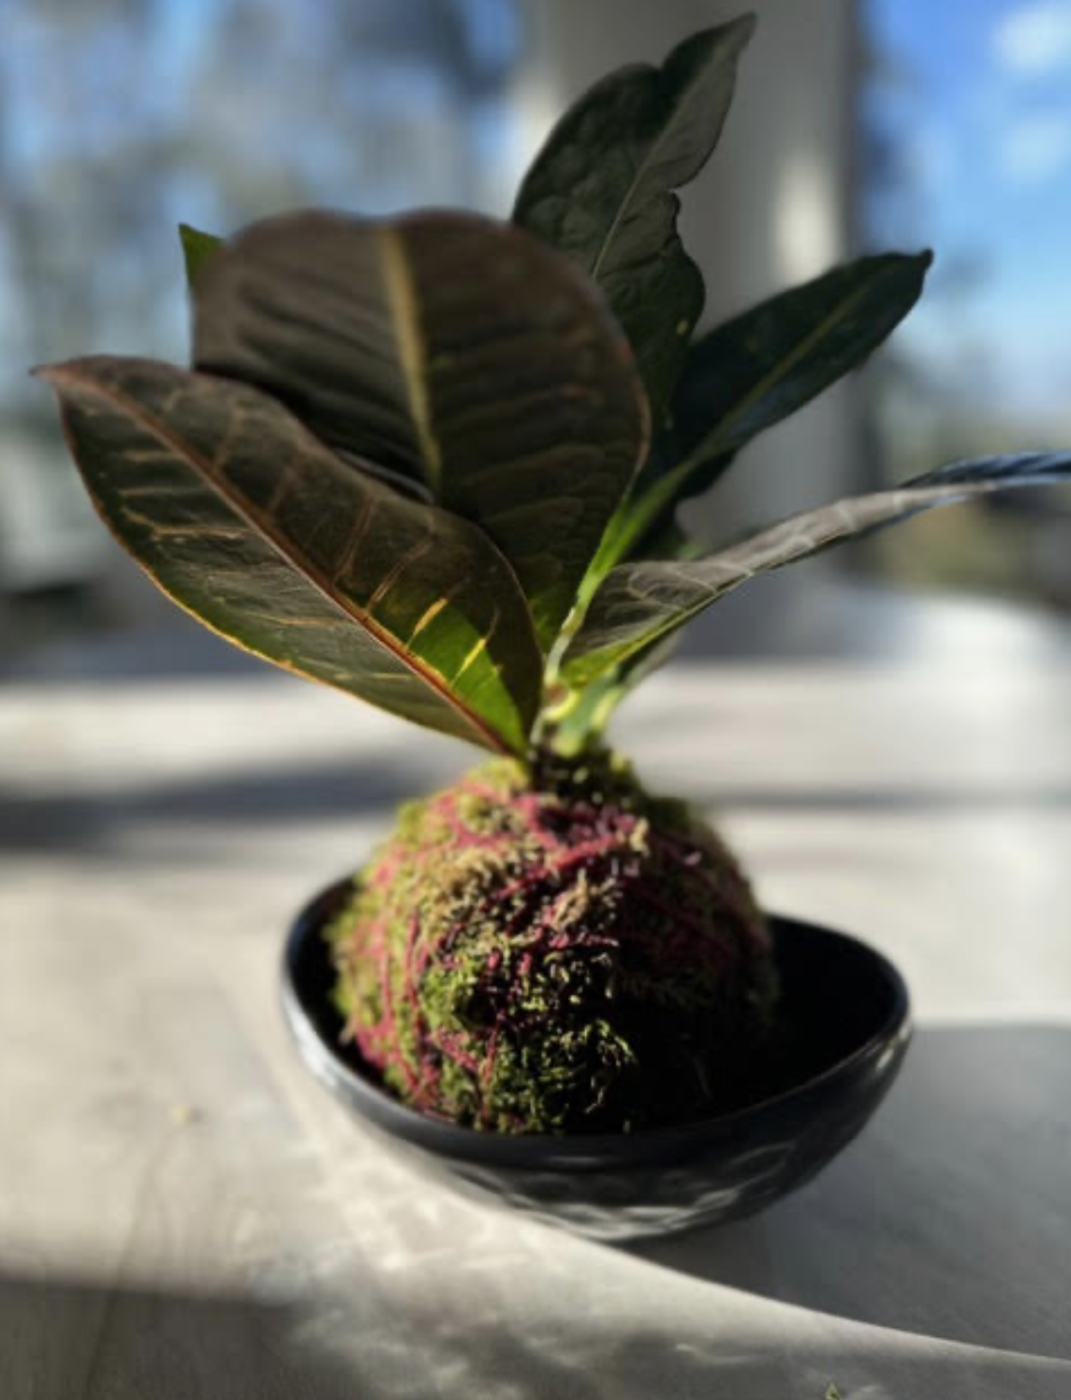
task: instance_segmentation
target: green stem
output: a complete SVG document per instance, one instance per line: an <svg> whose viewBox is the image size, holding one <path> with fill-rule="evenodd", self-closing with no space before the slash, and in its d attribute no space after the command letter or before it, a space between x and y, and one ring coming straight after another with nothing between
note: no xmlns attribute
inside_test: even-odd
<svg viewBox="0 0 1071 1400"><path fill-rule="evenodd" d="M700 461L694 453L659 480L638 501L626 496L610 520L600 545L579 586L576 599L549 653L544 673L544 697L561 685L561 665L570 644L582 627L595 594L613 568L625 559L662 514L674 503L680 486ZM537 746L553 745L555 732L580 706L584 692L569 690L563 702L544 703L533 729L533 743ZM606 708L607 716L616 701L612 699Z"/></svg>
<svg viewBox="0 0 1071 1400"><path fill-rule="evenodd" d="M637 500L626 497L613 516L581 588L593 579L592 596L614 566L626 559L663 514L676 503L681 488L693 471L711 456L710 451L691 453L668 473L661 477Z"/></svg>

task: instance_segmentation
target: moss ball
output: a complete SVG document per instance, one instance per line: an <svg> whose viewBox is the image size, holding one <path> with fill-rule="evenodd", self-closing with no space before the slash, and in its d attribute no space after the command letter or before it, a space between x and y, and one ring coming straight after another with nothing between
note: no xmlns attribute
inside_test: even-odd
<svg viewBox="0 0 1071 1400"><path fill-rule="evenodd" d="M496 760L471 772L451 787L403 808L397 828L355 880L350 899L328 928L346 1037L400 1099L428 1114L478 1128L508 1132L611 1131L687 1120L743 1102L753 1084L777 987L766 926L736 861L712 830L683 804L649 797L623 763L605 754L580 764L546 759L535 774L511 760Z"/></svg>

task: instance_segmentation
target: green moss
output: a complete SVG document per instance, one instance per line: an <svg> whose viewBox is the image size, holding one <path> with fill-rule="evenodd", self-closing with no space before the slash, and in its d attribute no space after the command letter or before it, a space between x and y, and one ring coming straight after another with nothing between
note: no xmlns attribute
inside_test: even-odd
<svg viewBox="0 0 1071 1400"><path fill-rule="evenodd" d="M765 925L736 862L715 834L683 804L650 797L623 762L605 754L576 763L548 757L531 773L512 760L497 760L473 771L451 788L402 808L396 830L354 882L353 897L327 930L338 972L337 1000L353 1043L399 1097L429 1113L501 1132L601 1131L684 1119L739 1103L753 1083L776 986Z"/></svg>

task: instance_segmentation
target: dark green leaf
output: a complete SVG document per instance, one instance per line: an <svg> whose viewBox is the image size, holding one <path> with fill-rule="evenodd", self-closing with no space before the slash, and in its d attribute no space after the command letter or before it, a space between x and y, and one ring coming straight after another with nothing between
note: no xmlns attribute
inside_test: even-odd
<svg viewBox="0 0 1071 1400"><path fill-rule="evenodd" d="M704 303L703 277L684 250L675 225L680 202L673 192L695 179L719 138L732 97L738 57L754 31L754 18L748 16L694 35L673 50L661 69L646 65L629 66L607 76L578 101L557 124L521 186L513 219L569 254L602 285L613 310L633 344L657 425L660 421Z"/></svg>
<svg viewBox="0 0 1071 1400"><path fill-rule="evenodd" d="M191 288L205 260L217 249L223 246L224 240L214 235L202 232L181 222L178 227L184 257L187 282Z"/></svg>
<svg viewBox="0 0 1071 1400"><path fill-rule="evenodd" d="M889 254L867 257L835 269L813 281L775 297L707 334L692 349L674 400L675 439L685 452L705 460L735 451L760 432L785 419L863 361L891 333L918 300L933 255L927 252L916 255Z"/></svg>
<svg viewBox="0 0 1071 1400"><path fill-rule="evenodd" d="M689 495L711 483L701 475L705 464L720 464L758 433L784 420L866 359L881 344L917 302L933 255L926 252L917 255L887 254L860 259L773 298L708 333L692 349L674 400L674 441L679 451L695 460L695 478L677 498Z"/></svg>
<svg viewBox="0 0 1071 1400"><path fill-rule="evenodd" d="M612 570L594 598L584 623L566 654L562 674L570 685L585 684L674 632L716 600L757 574L804 559L838 542L908 518L923 511L1011 487L1034 487L1071 479L1071 454L1033 454L993 457L955 463L915 479L897 489L851 498L790 518L737 545L700 560L677 562L642 562L622 565Z"/></svg>
<svg viewBox="0 0 1071 1400"><path fill-rule="evenodd" d="M892 254L862 259L772 299L710 333L694 347L674 400L674 422L656 437L650 456L627 499L621 503L607 529L591 572L601 579L616 562L653 557L649 542L672 521L678 503L710 488L732 462L735 452L757 433L788 416L860 362L895 327L918 298L931 255Z"/></svg>
<svg viewBox="0 0 1071 1400"><path fill-rule="evenodd" d="M468 214L424 213L387 223L309 212L267 220L237 236L203 268L195 290L195 362L198 367L257 383L283 400L324 442L419 485L436 501L482 526L512 565L529 600L543 644L552 642L608 521L647 446L647 407L625 342L597 293L565 258L521 230Z"/></svg>
<svg viewBox="0 0 1071 1400"><path fill-rule="evenodd" d="M542 665L527 609L509 567L478 528L446 512L408 499L339 459L274 399L252 387L146 360L98 356L43 369L60 398L67 439L98 510L117 538L167 594L218 633L270 661L353 694L414 721L499 751L523 752L539 699Z"/></svg>
<svg viewBox="0 0 1071 1400"><path fill-rule="evenodd" d="M927 252L917 255L887 254L859 259L767 301L710 332L692 347L673 400L671 428L660 436L628 502L619 512L613 528L623 542L618 558L630 557L640 539L682 500L708 490L732 462L734 454L758 433L781 422L862 362L888 336L918 300L932 256Z"/></svg>

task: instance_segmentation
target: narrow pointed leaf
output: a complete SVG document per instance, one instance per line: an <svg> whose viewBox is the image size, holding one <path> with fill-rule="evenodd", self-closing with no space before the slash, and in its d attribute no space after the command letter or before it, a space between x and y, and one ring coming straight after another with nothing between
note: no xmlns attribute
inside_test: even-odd
<svg viewBox="0 0 1071 1400"><path fill-rule="evenodd" d="M635 64L611 74L593 87L559 121L522 184L514 212L515 221L571 255L601 286L633 346L658 425L683 362L688 341L703 309L704 291L701 273L684 250L675 225L680 204L674 192L696 177L717 143L733 96L737 61L754 30L754 18L746 17L696 34L674 49L661 68Z"/></svg>
<svg viewBox="0 0 1071 1400"><path fill-rule="evenodd" d="M679 445L691 454L709 458L737 450L758 433L785 419L866 359L885 340L918 301L932 256L928 251L916 255L886 254L866 257L837 268L808 283L778 295L710 332L693 346L674 400L675 437Z"/></svg>
<svg viewBox="0 0 1071 1400"><path fill-rule="evenodd" d="M692 347L673 398L672 426L657 444L634 489L634 500L622 510L619 524L634 543L680 501L708 490L729 466L735 453L756 435L784 420L865 360L887 338L918 300L932 256L926 252L917 255L887 254L862 258L770 299L711 331Z"/></svg>
<svg viewBox="0 0 1071 1400"><path fill-rule="evenodd" d="M478 528L441 510L409 500L338 459L275 400L252 387L146 360L97 356L43 369L59 397L69 445L100 514L121 543L169 596L217 632L270 661L353 694L413 721L499 751L523 752L540 694L541 660L523 598L506 563Z"/></svg>
<svg viewBox="0 0 1071 1400"><path fill-rule="evenodd" d="M224 240L214 235L200 231L185 223L180 223L178 227L183 253L188 286L192 287L194 282L207 258L224 244Z"/></svg>
<svg viewBox="0 0 1071 1400"><path fill-rule="evenodd" d="M566 655L562 673L569 685L585 684L678 629L719 598L756 575L813 555L843 540L901 521L930 508L963 501L1011 487L1033 487L1071 480L1071 453L1033 453L976 459L952 464L910 481L898 489L852 498L788 519L739 544L703 559L679 562L643 562L622 565L612 570L593 600L583 626Z"/></svg>
<svg viewBox="0 0 1071 1400"><path fill-rule="evenodd" d="M200 271L195 291L195 364L199 368L256 383L284 401L324 442L418 484L437 502L480 525L509 560L530 603L544 646L553 640L593 553L647 446L647 409L626 342L597 293L565 258L519 229L465 213L426 213L387 222L361 221L320 212L268 219L237 236Z"/></svg>

